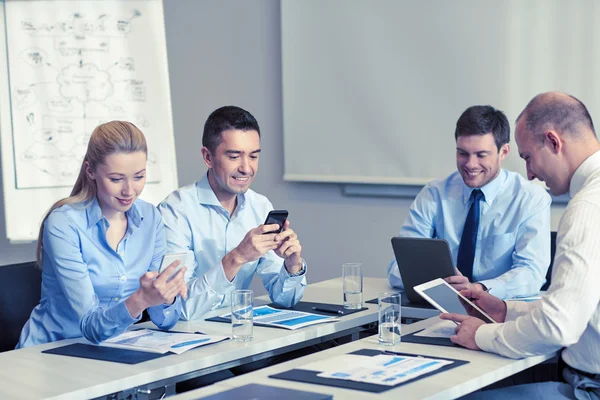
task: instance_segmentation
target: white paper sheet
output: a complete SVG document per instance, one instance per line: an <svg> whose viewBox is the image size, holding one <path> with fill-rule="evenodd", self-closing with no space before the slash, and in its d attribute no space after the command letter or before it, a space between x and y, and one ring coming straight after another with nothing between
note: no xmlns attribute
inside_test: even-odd
<svg viewBox="0 0 600 400"><path fill-rule="evenodd" d="M426 328L419 332L414 334L414 336L428 337L437 338L449 338L454 335L457 324L452 321L444 320L439 320L441 321Z"/></svg>
<svg viewBox="0 0 600 400"><path fill-rule="evenodd" d="M331 365L336 361L338 367L318 374L319 377L348 380L388 386L393 386L400 383L428 373L453 363L452 361L443 360L421 357L411 357L399 355L382 355L373 356L356 356L352 364L343 364L349 360L336 357L327 364Z"/></svg>
<svg viewBox="0 0 600 400"><path fill-rule="evenodd" d="M339 320L338 318L317 314L291 310L282 310L273 308L265 305L265 306L254 307L253 321L257 324L278 327L292 330L315 324L329 322L334 322ZM231 319L231 314L221 315L222 318Z"/></svg>
<svg viewBox="0 0 600 400"><path fill-rule="evenodd" d="M222 341L229 338L225 336L197 334L150 330L151 329L139 329L141 330L129 331L103 342L100 346L114 347L135 350L159 353L163 354L169 352L180 354L190 349Z"/></svg>

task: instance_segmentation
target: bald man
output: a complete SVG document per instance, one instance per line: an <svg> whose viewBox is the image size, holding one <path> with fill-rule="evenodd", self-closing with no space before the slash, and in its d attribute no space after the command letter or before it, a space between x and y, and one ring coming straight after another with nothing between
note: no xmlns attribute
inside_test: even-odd
<svg viewBox="0 0 600 400"><path fill-rule="evenodd" d="M443 313L442 318L460 322L452 341L470 349L479 349L513 358L518 358L555 352L565 348L561 355L566 366L562 372L565 382L549 382L530 384L476 393L473 398L537 398L600 399L600 144L597 139L592 120L584 104L574 97L561 93L544 93L533 98L517 119L515 137L520 155L526 162L528 178L545 181L553 195L569 194L571 198L559 224L551 287L539 301L533 303L505 302L487 293L463 290L463 294L475 298L475 303L501 324L486 324L477 318Z"/></svg>

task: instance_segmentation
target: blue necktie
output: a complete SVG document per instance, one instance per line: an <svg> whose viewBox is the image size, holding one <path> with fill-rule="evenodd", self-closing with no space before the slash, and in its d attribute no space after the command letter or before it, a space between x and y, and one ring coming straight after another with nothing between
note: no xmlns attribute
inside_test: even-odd
<svg viewBox="0 0 600 400"><path fill-rule="evenodd" d="M474 189L471 194L471 198L473 202L469 210L465 223L459 247L457 261L458 267L462 274L469 279L471 283L473 280L473 265L476 246L477 236L480 217L480 200L484 199L484 196L480 189Z"/></svg>

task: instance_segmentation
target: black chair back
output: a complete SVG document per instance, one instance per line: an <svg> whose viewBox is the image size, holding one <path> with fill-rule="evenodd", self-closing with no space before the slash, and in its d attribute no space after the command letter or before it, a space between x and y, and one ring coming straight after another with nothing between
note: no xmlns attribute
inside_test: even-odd
<svg viewBox="0 0 600 400"><path fill-rule="evenodd" d="M551 277L553 265L556 249L556 243L557 233L558 232L555 231L551 232L551 258L549 267L546 274L546 281L544 285L542 286L541 290L547 290L550 285L551 281Z"/></svg>
<svg viewBox="0 0 600 400"><path fill-rule="evenodd" d="M37 267L35 262L24 263L0 266L0 352L14 349L18 342L22 327L28 319L34 307L39 304L41 296L41 270Z"/></svg>

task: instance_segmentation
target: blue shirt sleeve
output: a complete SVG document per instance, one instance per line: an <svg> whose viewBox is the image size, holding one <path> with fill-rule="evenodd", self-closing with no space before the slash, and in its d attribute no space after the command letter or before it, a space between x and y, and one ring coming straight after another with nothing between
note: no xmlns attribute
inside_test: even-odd
<svg viewBox="0 0 600 400"><path fill-rule="evenodd" d="M545 281L545 277L550 261L551 197L544 192L535 198L531 199L528 203L529 212L528 217L523 219L519 224L514 242L514 249L512 255L512 267L506 272L492 279L481 280L480 282L490 289L490 293L499 298L503 299L536 295Z"/></svg>
<svg viewBox="0 0 600 400"><path fill-rule="evenodd" d="M410 207L408 215L405 220L398 236L403 237L418 237L429 238L433 237L435 230L435 223L436 207L437 201L434 189L427 184L417 196ZM404 288L396 259L394 258L390 263L388 267L388 279L392 287Z"/></svg>
<svg viewBox="0 0 600 400"><path fill-rule="evenodd" d="M148 314L155 325L160 329L167 330L171 329L177 322L181 316L182 306L182 302L180 296L178 295L172 305L161 305L148 308ZM159 268L167 249L164 225L162 218L158 210L154 209L156 224L156 236L154 249L154 253L149 271L158 271Z"/></svg>

